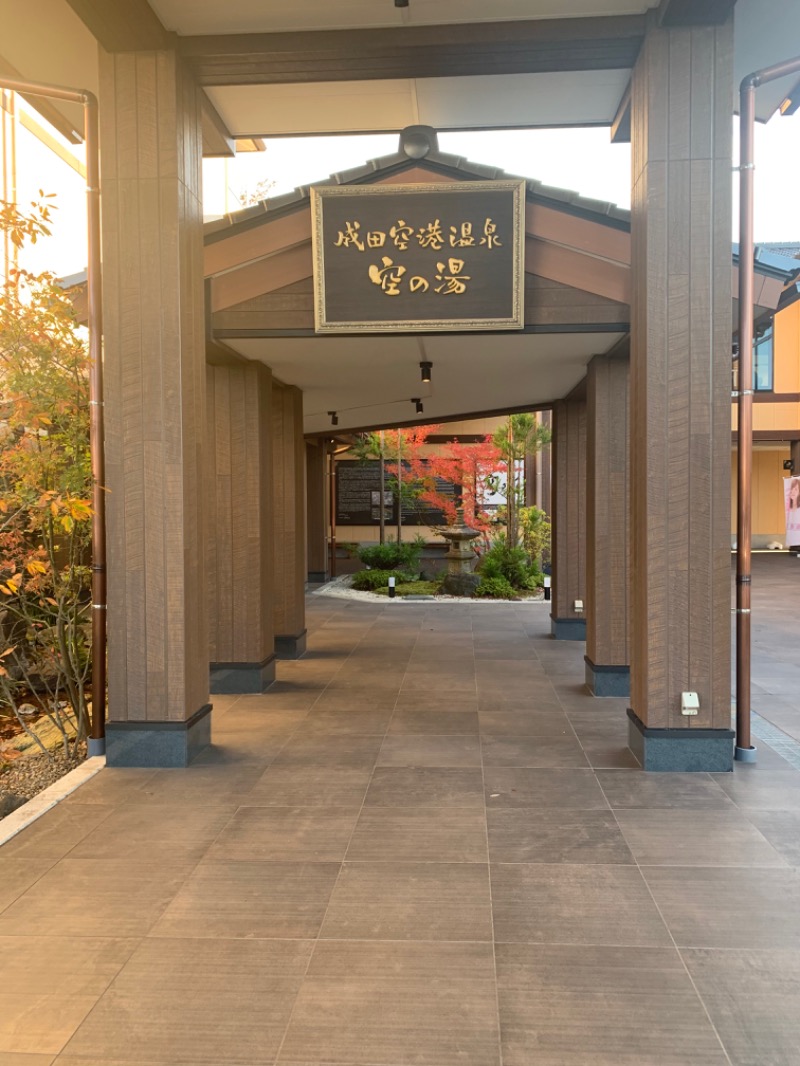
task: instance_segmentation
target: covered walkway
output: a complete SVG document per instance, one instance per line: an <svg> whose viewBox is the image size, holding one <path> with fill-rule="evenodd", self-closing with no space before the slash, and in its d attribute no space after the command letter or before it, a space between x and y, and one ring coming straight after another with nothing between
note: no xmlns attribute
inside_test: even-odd
<svg viewBox="0 0 800 1066"><path fill-rule="evenodd" d="M196 1066L202 1064L334 1066L758 1066L796 1063L800 1031L800 773L766 750L758 767L737 766L734 774L642 774L626 747L625 700L594 700L583 690L583 643L551 640L546 605L360 604L310 596L308 656L279 664L279 679L266 694L216 698L214 746L186 770L108 769L0 850L0 1065L9 1066Z"/></svg>

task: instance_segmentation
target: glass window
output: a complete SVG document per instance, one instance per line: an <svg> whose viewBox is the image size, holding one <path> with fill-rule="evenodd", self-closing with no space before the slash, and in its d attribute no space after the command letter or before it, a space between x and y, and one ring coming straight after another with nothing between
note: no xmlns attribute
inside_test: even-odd
<svg viewBox="0 0 800 1066"><path fill-rule="evenodd" d="M764 327L757 328L754 343L753 387L755 391L773 391L773 330L772 323Z"/></svg>

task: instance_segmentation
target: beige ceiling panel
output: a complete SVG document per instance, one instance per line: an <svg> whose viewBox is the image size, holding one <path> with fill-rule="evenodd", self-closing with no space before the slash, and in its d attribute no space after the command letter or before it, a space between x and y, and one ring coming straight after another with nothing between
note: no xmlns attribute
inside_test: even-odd
<svg viewBox="0 0 800 1066"><path fill-rule="evenodd" d="M583 377L592 355L608 351L622 336L617 333L584 334L521 334L498 336L441 335L424 337L426 357L433 362L433 382L426 386L419 382L420 338L401 336L372 338L358 337L232 339L225 342L246 357L269 364L278 378L304 390L305 432L322 432L331 424L327 411L336 410L339 417L339 431L380 424L395 424L415 418L411 397L423 398L425 419L435 423L439 419L538 404L566 395ZM491 374L486 370L491 351Z"/></svg>
<svg viewBox="0 0 800 1066"><path fill-rule="evenodd" d="M630 69L505 75L431 79L417 81L417 93L420 121L439 129L453 129L610 124L630 78Z"/></svg>
<svg viewBox="0 0 800 1066"><path fill-rule="evenodd" d="M657 0L490 0L411 0L408 9L397 9L391 0L297 0L289 4L275 0L208 0L151 0L151 5L167 28L184 35L199 34L263 32L448 24L471 22L639 14L656 5Z"/></svg>
<svg viewBox="0 0 800 1066"><path fill-rule="evenodd" d="M413 81L397 81L325 83L290 85L256 85L215 87L207 89L208 95L234 136L274 136L311 133L326 134L345 132L350 133L399 130L418 121L415 103Z"/></svg>

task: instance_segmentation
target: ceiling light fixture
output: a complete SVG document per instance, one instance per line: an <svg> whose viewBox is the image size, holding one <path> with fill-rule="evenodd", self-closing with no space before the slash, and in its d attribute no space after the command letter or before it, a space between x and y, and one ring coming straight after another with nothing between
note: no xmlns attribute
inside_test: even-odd
<svg viewBox="0 0 800 1066"><path fill-rule="evenodd" d="M394 6L397 8L409 8L409 0L394 0Z"/></svg>
<svg viewBox="0 0 800 1066"><path fill-rule="evenodd" d="M423 383L430 383L432 374L432 362L426 360L420 362L421 379Z"/></svg>
<svg viewBox="0 0 800 1066"><path fill-rule="evenodd" d="M337 426L339 422L338 416L336 411L329 411L328 413L331 419L331 426Z"/></svg>
<svg viewBox="0 0 800 1066"><path fill-rule="evenodd" d="M415 404L416 413L423 413L424 409L422 401L420 398L412 398L411 402Z"/></svg>

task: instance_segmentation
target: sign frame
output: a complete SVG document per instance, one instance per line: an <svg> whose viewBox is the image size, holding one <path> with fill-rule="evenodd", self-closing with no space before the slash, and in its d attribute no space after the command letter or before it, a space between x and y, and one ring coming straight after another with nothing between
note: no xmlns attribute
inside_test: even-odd
<svg viewBox="0 0 800 1066"><path fill-rule="evenodd" d="M525 252L525 214L527 183L525 179L505 179L494 181L438 182L403 184L381 184L354 186L311 186L311 214L315 332L319 334L432 332L517 330L524 330ZM326 302L324 228L324 208L326 200L341 198L400 196L410 198L434 193L456 196L482 192L510 192L512 203L511 295L512 299L511 314L506 317L397 320L390 317L376 321L330 319L327 314Z"/></svg>

